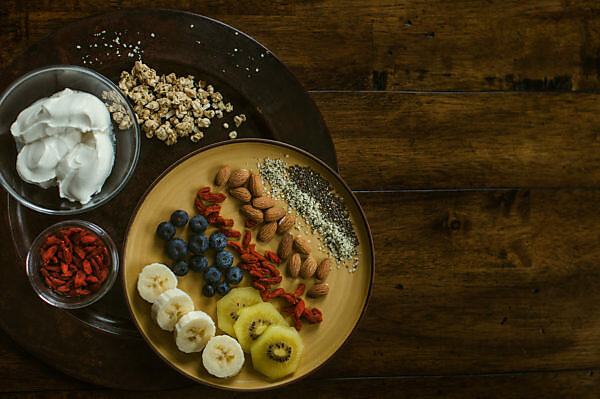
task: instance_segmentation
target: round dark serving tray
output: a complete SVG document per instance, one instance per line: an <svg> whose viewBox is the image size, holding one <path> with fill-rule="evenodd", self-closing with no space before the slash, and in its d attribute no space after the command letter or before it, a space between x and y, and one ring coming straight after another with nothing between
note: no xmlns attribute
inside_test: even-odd
<svg viewBox="0 0 600 399"><path fill-rule="evenodd" d="M186 139L169 148L156 140L143 139L139 163L129 183L121 193L106 205L77 217L96 223L106 229L118 246L122 245L128 221L141 195L166 168L181 157L202 146L229 139L227 133L233 129L232 116L245 113L248 121L236 129L239 137L256 137L278 140L301 148L315 155L337 171L337 163L334 147L320 113L294 76L272 53L248 36L218 21L186 12L162 10L129 10L100 15L77 21L44 38L12 62L0 76L0 91L22 74L39 67L55 64L81 65L96 70L117 83L121 70L130 70L138 56L161 73L191 74L214 85L234 106L234 113L212 125L202 141L195 144ZM117 282L107 296L89 308L73 311L64 311L50 307L38 298L28 283L24 262L28 249L36 235L48 226L65 218L36 213L24 207L5 193L0 198L2 228L12 233L1 242L0 288L4 291L0 301L0 325L14 340L43 361L72 376L94 384L123 389L162 389L180 387L190 383L157 358L142 340L129 317L121 289L121 283ZM230 129L222 129L222 122L229 122Z"/></svg>

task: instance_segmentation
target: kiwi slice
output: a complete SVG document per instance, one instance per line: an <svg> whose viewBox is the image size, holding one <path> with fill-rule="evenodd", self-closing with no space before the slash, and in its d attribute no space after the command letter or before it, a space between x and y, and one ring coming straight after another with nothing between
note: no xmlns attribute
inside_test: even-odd
<svg viewBox="0 0 600 399"><path fill-rule="evenodd" d="M237 338L242 348L245 352L249 352L251 344L260 337L270 325L277 325L290 326L276 308L270 302L261 302L261 303L246 307L240 310L238 319L234 324L234 330Z"/></svg>
<svg viewBox="0 0 600 399"><path fill-rule="evenodd" d="M279 379L296 371L300 361L304 346L299 334L294 328L277 325L271 325L266 330L251 346L251 355L254 368L261 373L272 379Z"/></svg>
<svg viewBox="0 0 600 399"><path fill-rule="evenodd" d="M251 287L240 287L229 290L231 291L217 302L217 318L218 326L221 330L230 335L235 337L236 335L233 326L238 319L240 310L242 309L262 302L262 299L259 293L259 291Z"/></svg>

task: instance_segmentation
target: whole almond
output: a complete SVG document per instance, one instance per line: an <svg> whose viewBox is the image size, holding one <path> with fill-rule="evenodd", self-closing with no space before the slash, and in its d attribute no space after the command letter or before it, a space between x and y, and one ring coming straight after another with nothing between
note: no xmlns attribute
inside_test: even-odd
<svg viewBox="0 0 600 399"><path fill-rule="evenodd" d="M237 187L241 186L245 184L249 177L249 171L245 169L239 169L232 172L231 175L228 180L228 185L231 187Z"/></svg>
<svg viewBox="0 0 600 399"><path fill-rule="evenodd" d="M226 184L229 179L231 174L231 169L229 165L227 165L223 167L217 172L215 179L215 185L218 186L222 186Z"/></svg>
<svg viewBox="0 0 600 399"><path fill-rule="evenodd" d="M271 207L265 211L265 216L264 214L265 221L269 222L273 221L277 221L286 215L286 211L283 208L279 207Z"/></svg>
<svg viewBox="0 0 600 399"><path fill-rule="evenodd" d="M276 230L277 226L276 222L270 222L265 224L264 224L259 231L258 236L258 240L263 241L269 241L274 237Z"/></svg>
<svg viewBox="0 0 600 399"><path fill-rule="evenodd" d="M307 295L307 296L315 298L327 295L329 291L329 287L327 283L320 283L314 285L308 290Z"/></svg>
<svg viewBox="0 0 600 399"><path fill-rule="evenodd" d="M301 236L297 236L294 240L294 248L299 252L304 255L309 255L311 251L311 250L310 246L308 242L305 238Z"/></svg>
<svg viewBox="0 0 600 399"><path fill-rule="evenodd" d="M285 259L289 257L291 255L293 243L293 237L291 234L287 233L282 238L279 244L278 251L278 255L281 259Z"/></svg>
<svg viewBox="0 0 600 399"><path fill-rule="evenodd" d="M252 205L245 204L247 205L242 205L240 208L240 212L247 218L253 221L258 223L262 223L264 219L264 216L262 211L251 206Z"/></svg>
<svg viewBox="0 0 600 399"><path fill-rule="evenodd" d="M301 258L299 254L298 253L294 253L288 262L288 272L290 276L294 278L298 277L301 267Z"/></svg>
<svg viewBox="0 0 600 399"><path fill-rule="evenodd" d="M261 177L256 174L252 174L250 177L249 182L249 189L252 194L256 197L260 197L263 195L264 187Z"/></svg>
<svg viewBox="0 0 600 399"><path fill-rule="evenodd" d="M325 280L329 274L331 263L330 259L326 258L319 265L316 271L316 275L319 280Z"/></svg>
<svg viewBox="0 0 600 399"><path fill-rule="evenodd" d="M237 187L229 190L230 195L239 200L243 202L250 202L252 196L249 190L243 187Z"/></svg>
<svg viewBox="0 0 600 399"><path fill-rule="evenodd" d="M260 197L255 197L252 201L252 203L255 208L262 209L267 209L273 207L275 204L275 200L270 197L262 196L258 196Z"/></svg>
<svg viewBox="0 0 600 399"><path fill-rule="evenodd" d="M288 231L294 226L295 222L295 216L291 214L288 214L282 218L279 222L278 224L277 233L284 233Z"/></svg>
<svg viewBox="0 0 600 399"><path fill-rule="evenodd" d="M314 275L317 268L317 263L315 259L311 256L308 256L304 261L302 264L301 268L300 273L303 278L307 279L313 276Z"/></svg>

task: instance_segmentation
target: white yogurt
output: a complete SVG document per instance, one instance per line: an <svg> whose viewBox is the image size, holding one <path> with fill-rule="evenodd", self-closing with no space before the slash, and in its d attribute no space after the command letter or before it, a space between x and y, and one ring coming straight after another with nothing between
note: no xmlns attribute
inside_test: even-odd
<svg viewBox="0 0 600 399"><path fill-rule="evenodd" d="M109 112L100 99L89 93L71 90L67 88L49 97L41 99L22 111L11 127L11 133L15 139L19 152L17 159L17 171L23 180L46 188L54 184L58 185L60 197L85 204L90 201L91 196L99 192L113 167L115 152L113 143L112 126Z"/></svg>

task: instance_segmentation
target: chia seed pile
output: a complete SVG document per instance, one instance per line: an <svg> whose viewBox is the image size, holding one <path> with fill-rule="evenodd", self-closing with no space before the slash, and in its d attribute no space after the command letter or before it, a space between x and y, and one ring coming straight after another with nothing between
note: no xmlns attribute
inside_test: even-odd
<svg viewBox="0 0 600 399"><path fill-rule="evenodd" d="M359 242L351 222L349 213L342 199L336 195L328 181L310 167L303 167L296 165L289 166L280 159L265 158L263 162L257 164L261 176L271 187L271 196L275 199L283 199L303 218L314 233L320 233L322 241L338 263L346 263L349 272L354 272L358 264L357 248Z"/></svg>

